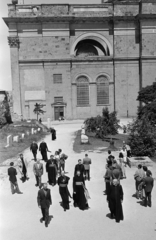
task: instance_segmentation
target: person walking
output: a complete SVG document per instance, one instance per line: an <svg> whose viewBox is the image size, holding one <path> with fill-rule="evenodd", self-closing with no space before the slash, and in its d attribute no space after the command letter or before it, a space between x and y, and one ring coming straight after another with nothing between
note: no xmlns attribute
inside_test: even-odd
<svg viewBox="0 0 156 240"><path fill-rule="evenodd" d="M123 155L123 161L126 168L127 162L127 150L125 144L124 144L121 151L120 151Z"/></svg>
<svg viewBox="0 0 156 240"><path fill-rule="evenodd" d="M34 140L30 146L30 151L32 151L35 162L36 160L37 154L38 146L36 142Z"/></svg>
<svg viewBox="0 0 156 240"><path fill-rule="evenodd" d="M84 177L82 176L80 171L78 170L75 175L73 179L73 193L74 207L79 207L79 209L84 210L89 208L87 198L86 200L85 191L85 184Z"/></svg>
<svg viewBox="0 0 156 240"><path fill-rule="evenodd" d="M43 216L40 220L41 224L44 220L45 222L45 226L48 227L49 221L49 209L51 204L52 206L52 201L50 189L47 188L47 183L44 183L43 186L43 188L38 191L37 201L38 203L39 208L41 208L42 216Z"/></svg>
<svg viewBox="0 0 156 240"><path fill-rule="evenodd" d="M52 141L56 140L56 130L54 128L50 128L51 135L52 137Z"/></svg>
<svg viewBox="0 0 156 240"><path fill-rule="evenodd" d="M48 174L48 181L50 185L55 186L56 184L57 173L57 169L53 159L53 155L51 155L49 160L47 161L46 166L46 171Z"/></svg>
<svg viewBox="0 0 156 240"><path fill-rule="evenodd" d="M43 141L40 143L39 150L40 151L42 156L42 161L43 159L46 163L47 159L48 161L47 152L51 152L48 150L47 144Z"/></svg>
<svg viewBox="0 0 156 240"><path fill-rule="evenodd" d="M112 178L112 168L113 170L112 165L112 161L111 160L107 160L107 165L106 172L104 176L105 182L105 192L104 190L106 196L107 195L108 195L109 190Z"/></svg>
<svg viewBox="0 0 156 240"><path fill-rule="evenodd" d="M65 160L67 160L68 156L66 154L62 153L60 157L60 171L65 171Z"/></svg>
<svg viewBox="0 0 156 240"><path fill-rule="evenodd" d="M154 180L151 176L151 171L147 170L146 175L147 176L143 179L143 183L145 191L145 196L144 205L147 206L147 204L150 208L152 206L151 195L152 190L154 185Z"/></svg>
<svg viewBox="0 0 156 240"><path fill-rule="evenodd" d="M82 165L82 161L80 158L78 161L78 164L76 164L74 172L74 177L77 173L77 171L79 171L81 176L84 177L85 175L85 169L83 163Z"/></svg>
<svg viewBox="0 0 156 240"><path fill-rule="evenodd" d="M123 196L123 190L121 185L117 179L113 179L112 183L109 189L108 196L107 194L107 199L109 206L109 207L111 214L111 218L115 218L116 222L121 222L119 221L124 219L122 206Z"/></svg>
<svg viewBox="0 0 156 240"><path fill-rule="evenodd" d="M122 152L120 152L119 155L119 159L120 165L122 172L122 178L126 178L126 173L124 161L124 157Z"/></svg>
<svg viewBox="0 0 156 240"><path fill-rule="evenodd" d="M61 174L62 175L58 178L59 192L62 199L62 207L64 208L64 212L65 211L69 209L69 197L71 197L71 196L68 189L68 184L70 179L67 175L66 177L64 171L62 171Z"/></svg>
<svg viewBox="0 0 156 240"><path fill-rule="evenodd" d="M22 182L26 182L24 181L29 180L27 173L27 169L28 163L26 159L25 160L22 153L21 155L20 153L19 158L17 162L18 169L21 174L21 178Z"/></svg>
<svg viewBox="0 0 156 240"><path fill-rule="evenodd" d="M10 168L8 168L8 174L10 183L11 189L12 194L16 193L21 194L23 193L19 190L19 187L17 181L17 177L16 179L17 172L15 168L14 169L14 164L12 161L10 164Z"/></svg>
<svg viewBox="0 0 156 240"><path fill-rule="evenodd" d="M34 186L39 186L40 189L41 187L41 178L43 174L43 165L44 164L40 163L40 159L37 159L37 163L36 161L33 166L33 170L36 180L36 185Z"/></svg>
<svg viewBox="0 0 156 240"><path fill-rule="evenodd" d="M141 187L141 184L143 180L144 177L145 179L145 175L146 176L141 164L140 165L139 163L138 168L134 175L135 182L136 192L136 198L139 199L139 194L141 199L143 198L143 189L141 188L139 192L139 184Z"/></svg>
<svg viewBox="0 0 156 240"><path fill-rule="evenodd" d="M85 158L83 159L83 163L85 171L84 170L85 180L88 179L89 182L90 180L90 168L91 160L88 156L88 154L85 154Z"/></svg>

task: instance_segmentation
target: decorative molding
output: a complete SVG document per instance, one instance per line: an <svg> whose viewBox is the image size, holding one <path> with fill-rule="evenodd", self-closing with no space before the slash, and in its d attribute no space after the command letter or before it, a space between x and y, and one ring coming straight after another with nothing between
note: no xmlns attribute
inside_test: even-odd
<svg viewBox="0 0 156 240"><path fill-rule="evenodd" d="M20 42L18 37L8 37L8 44L9 44L11 48L19 48L19 46Z"/></svg>

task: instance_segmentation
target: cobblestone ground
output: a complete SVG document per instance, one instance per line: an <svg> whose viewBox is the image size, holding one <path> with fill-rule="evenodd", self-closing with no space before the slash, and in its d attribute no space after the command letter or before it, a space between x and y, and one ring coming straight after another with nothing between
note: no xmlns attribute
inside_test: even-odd
<svg viewBox="0 0 156 240"><path fill-rule="evenodd" d="M42 239L51 240L62 240L66 239L71 240L104 240L126 240L152 240L156 239L156 187L154 188L152 196L152 208L141 206L138 200L132 196L135 192L135 188L133 175L135 171L135 167L126 169L127 175L127 179L122 181L124 193L123 209L124 211L124 221L117 223L108 217L109 211L105 196L103 194L105 187L103 177L105 170L106 159L107 153L89 152L89 156L92 158L91 173L91 182L85 182L91 196L89 203L90 209L86 211L81 211L78 209L73 207L73 202L71 201L69 211L64 212L60 205L61 199L58 190L58 186L52 187L50 186L53 204L50 209L50 213L53 217L48 228L45 228L44 223L40 224L41 212L37 205L37 196L38 188L35 187L35 178L32 171L33 162L31 153L28 149L24 151L24 156L30 161L28 171L30 179L25 183L21 183L19 179L18 180L19 186L23 194L19 195L16 194L12 195L10 189L10 185L6 175L7 167L0 167L1 180L0 181L0 238L3 240L44 240ZM78 154L73 151L73 143L76 131L80 129L82 123L78 122L75 122L71 124L62 123L54 126L57 131L57 141L51 141L51 136L44 138L53 154L58 148L62 148L63 150L69 157L66 163L66 170L70 179L69 189L72 194L72 179L75 165L79 158L83 158L85 153ZM153 171L153 176L156 177L156 164L149 168ZM43 181L47 181L47 177L46 172L44 172ZM41 157L39 153L37 157Z"/></svg>

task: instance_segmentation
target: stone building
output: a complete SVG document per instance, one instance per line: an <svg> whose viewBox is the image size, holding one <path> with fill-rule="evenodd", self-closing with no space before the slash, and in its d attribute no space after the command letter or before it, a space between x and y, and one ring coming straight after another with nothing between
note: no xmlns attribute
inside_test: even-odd
<svg viewBox="0 0 156 240"><path fill-rule="evenodd" d="M9 35L8 39L10 47L13 91L13 102L14 112L25 119L36 118L33 112L35 102L43 104L46 112L42 118L42 120L49 118L53 120L57 120L59 116L63 116L67 119L83 119L101 114L103 107L108 107L110 111L116 110L119 117L130 117L136 115L138 104L136 100L138 92L141 88L152 84L156 79L156 0L137 0L133 1L121 1L107 2L103 1L99 4L82 5L56 4L28 5L8 5L8 17L4 18L9 30Z"/></svg>

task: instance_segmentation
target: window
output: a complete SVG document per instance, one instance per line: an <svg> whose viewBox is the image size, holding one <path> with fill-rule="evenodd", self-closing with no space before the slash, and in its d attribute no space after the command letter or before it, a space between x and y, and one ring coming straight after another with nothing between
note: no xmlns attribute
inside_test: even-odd
<svg viewBox="0 0 156 240"><path fill-rule="evenodd" d="M62 104L63 100L63 97L54 97L54 103L60 103L61 102Z"/></svg>
<svg viewBox="0 0 156 240"><path fill-rule="evenodd" d="M62 83L62 74L53 74L53 80L54 84L57 84Z"/></svg>
<svg viewBox="0 0 156 240"><path fill-rule="evenodd" d="M97 80L97 104L100 105L109 104L109 82L107 77L105 76L99 76Z"/></svg>
<svg viewBox="0 0 156 240"><path fill-rule="evenodd" d="M82 76L78 78L77 81L77 105L80 106L84 106L89 105L89 82L87 78L88 77Z"/></svg>

